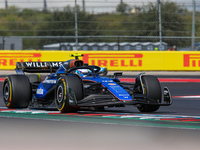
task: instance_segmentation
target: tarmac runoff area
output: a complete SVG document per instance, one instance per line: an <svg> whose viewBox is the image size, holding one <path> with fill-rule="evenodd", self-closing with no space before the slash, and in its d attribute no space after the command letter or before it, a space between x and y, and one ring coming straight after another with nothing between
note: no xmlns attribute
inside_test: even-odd
<svg viewBox="0 0 200 150"><path fill-rule="evenodd" d="M200 76L200 71L112 71L108 71L108 75L113 75L114 73L115 72L123 72L123 75L128 76L134 75L134 76L139 74L143 72L148 75L153 75L157 76L156 75L160 76L165 75L174 76L172 75L180 76L178 75L183 76L183 75L186 76ZM15 70L0 70L0 75L3 75L16 74Z"/></svg>

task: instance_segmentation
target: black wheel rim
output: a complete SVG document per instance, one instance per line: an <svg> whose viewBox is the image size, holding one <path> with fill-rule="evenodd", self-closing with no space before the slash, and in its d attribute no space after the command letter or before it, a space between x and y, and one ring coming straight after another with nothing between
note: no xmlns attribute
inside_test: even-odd
<svg viewBox="0 0 200 150"><path fill-rule="evenodd" d="M57 91L57 101L59 105L63 100L63 91L64 93L63 88L61 85L59 85Z"/></svg>
<svg viewBox="0 0 200 150"><path fill-rule="evenodd" d="M10 96L10 87L9 82L6 82L4 86L3 93L3 97L6 104L9 102Z"/></svg>
<svg viewBox="0 0 200 150"><path fill-rule="evenodd" d="M64 103L65 103L64 98L64 89L62 85L63 84L60 84L57 89L56 97L56 101L57 107L59 110L63 109Z"/></svg>

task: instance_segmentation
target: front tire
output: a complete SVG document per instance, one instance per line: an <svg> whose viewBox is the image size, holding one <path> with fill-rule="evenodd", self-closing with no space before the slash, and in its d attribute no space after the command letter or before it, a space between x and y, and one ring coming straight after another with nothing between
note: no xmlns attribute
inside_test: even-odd
<svg viewBox="0 0 200 150"><path fill-rule="evenodd" d="M78 110L75 103L74 102L78 101L82 99L83 99L83 87L81 79L76 75L72 75L74 76L67 76L59 78L56 86L55 95L55 102L58 110L59 110L63 113L69 112L73 112Z"/></svg>
<svg viewBox="0 0 200 150"><path fill-rule="evenodd" d="M149 75L144 75L143 77L142 75L142 80L144 92L143 94L144 94L160 103L161 103L162 93L160 83L157 78L157 77ZM158 105L147 105L143 104L139 107L137 107L140 112L153 112L158 110L160 106Z"/></svg>
<svg viewBox="0 0 200 150"><path fill-rule="evenodd" d="M9 76L5 78L3 86L3 99L6 106L6 107L11 108L27 108L28 106L32 96L31 91L31 86L28 77L24 75L9 75Z"/></svg>

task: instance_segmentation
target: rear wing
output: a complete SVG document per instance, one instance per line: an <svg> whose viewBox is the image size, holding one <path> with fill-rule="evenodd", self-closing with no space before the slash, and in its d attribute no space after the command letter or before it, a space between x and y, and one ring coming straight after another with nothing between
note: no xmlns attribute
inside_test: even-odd
<svg viewBox="0 0 200 150"><path fill-rule="evenodd" d="M64 62L60 62L60 61L58 62L17 62L16 65L16 69L15 69L17 73L29 72L30 73L49 73L56 72L59 68Z"/></svg>

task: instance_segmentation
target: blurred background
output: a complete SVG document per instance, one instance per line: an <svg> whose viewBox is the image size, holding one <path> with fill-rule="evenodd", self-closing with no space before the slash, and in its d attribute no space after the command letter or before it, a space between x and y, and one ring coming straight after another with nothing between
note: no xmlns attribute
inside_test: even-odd
<svg viewBox="0 0 200 150"><path fill-rule="evenodd" d="M17 0L0 0L0 50L29 50L33 49L40 50L120 50L147 50L151 51L156 50L172 50L183 51L200 50L200 0L142 0L138 1L134 0Z"/></svg>

